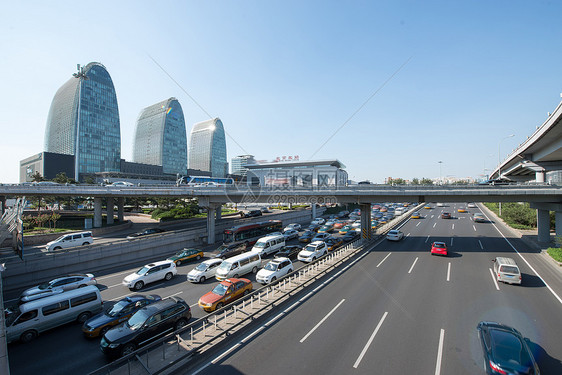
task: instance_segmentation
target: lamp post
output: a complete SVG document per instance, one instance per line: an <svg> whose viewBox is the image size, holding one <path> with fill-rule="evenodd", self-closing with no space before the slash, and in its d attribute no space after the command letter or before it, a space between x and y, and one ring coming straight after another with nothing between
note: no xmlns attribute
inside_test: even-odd
<svg viewBox="0 0 562 375"><path fill-rule="evenodd" d="M501 177L501 155L500 150L501 142L506 139L513 137L514 137L514 134L511 134L501 139L498 144L498 178L500 181ZM501 218L501 211L502 207L501 202L499 202L499 215Z"/></svg>
<svg viewBox="0 0 562 375"><path fill-rule="evenodd" d="M442 163L443 163L442 161L438 161L439 167L440 167L440 171L439 180L441 186L442 184Z"/></svg>

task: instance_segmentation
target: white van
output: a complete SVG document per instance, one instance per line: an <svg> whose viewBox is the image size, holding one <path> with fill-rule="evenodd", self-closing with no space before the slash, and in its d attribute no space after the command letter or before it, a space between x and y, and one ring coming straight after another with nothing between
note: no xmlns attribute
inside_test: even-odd
<svg viewBox="0 0 562 375"><path fill-rule="evenodd" d="M64 235L46 244L47 251L59 250L72 247L88 245L93 243L93 238L91 232L81 232L79 233L75 233Z"/></svg>
<svg viewBox="0 0 562 375"><path fill-rule="evenodd" d="M285 246L285 237L282 235L272 235L264 237L257 240L253 247L251 251L258 252L262 256L278 252L281 248Z"/></svg>
<svg viewBox="0 0 562 375"><path fill-rule="evenodd" d="M261 257L258 252L250 251L224 260L217 269L215 274L215 278L220 281L233 277L237 278L250 272L255 274L261 266Z"/></svg>
<svg viewBox="0 0 562 375"><path fill-rule="evenodd" d="M18 340L22 342L28 342L34 339L40 333L67 323L73 322L83 323L92 316L102 311L102 299L98 288L93 285L84 287L39 299L6 309L7 314L6 321L6 335L8 343Z"/></svg>
<svg viewBox="0 0 562 375"><path fill-rule="evenodd" d="M511 284L521 284L521 273L516 263L512 258L502 257L497 257L493 260L494 264L494 273L498 281L500 281Z"/></svg>

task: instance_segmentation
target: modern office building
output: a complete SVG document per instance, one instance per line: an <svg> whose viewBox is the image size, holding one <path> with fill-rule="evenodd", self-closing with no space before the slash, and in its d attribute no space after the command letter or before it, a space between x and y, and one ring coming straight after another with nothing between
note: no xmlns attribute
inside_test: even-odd
<svg viewBox="0 0 562 375"><path fill-rule="evenodd" d="M247 185L258 185L266 187L277 187L322 188L331 189L346 186L348 179L348 173L344 170L345 165L338 160L333 160L272 162L268 163L250 164L246 165L247 170Z"/></svg>
<svg viewBox="0 0 562 375"><path fill-rule="evenodd" d="M225 177L228 173L228 169L225 134L223 124L219 118L217 118L197 123L193 127L190 134L188 164L190 169L197 169L211 172L213 177Z"/></svg>
<svg viewBox="0 0 562 375"><path fill-rule="evenodd" d="M246 167L247 164L255 164L257 163L253 155L242 155L231 158L231 175L238 175L243 177L246 176L248 170Z"/></svg>
<svg viewBox="0 0 562 375"><path fill-rule="evenodd" d="M179 174L184 175L187 171L187 140L185 123L182 108L178 100L173 97L148 107L142 110L137 120L133 150L133 162L161 166L164 174Z"/></svg>
<svg viewBox="0 0 562 375"><path fill-rule="evenodd" d="M68 178L74 178L75 168L74 156L70 155L45 152L41 152L20 161L20 175L19 182L29 182L33 181L33 175L39 173L44 178L49 180L55 178L57 174L64 172Z"/></svg>
<svg viewBox="0 0 562 375"><path fill-rule="evenodd" d="M45 136L45 151L51 153L74 155L74 179L80 180L80 173L91 173L107 171L120 171L121 152L120 125L116 94L111 77L103 65L95 61L81 68L64 85L59 88L54 97L48 115Z"/></svg>

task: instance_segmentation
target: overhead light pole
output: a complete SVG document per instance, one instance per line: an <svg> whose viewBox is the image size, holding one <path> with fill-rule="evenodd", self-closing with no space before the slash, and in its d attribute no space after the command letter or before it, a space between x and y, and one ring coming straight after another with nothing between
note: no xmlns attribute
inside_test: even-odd
<svg viewBox="0 0 562 375"><path fill-rule="evenodd" d="M442 178L442 166L443 162L442 161L438 161L439 166L440 170L439 181L440 181L440 185L444 184L443 183Z"/></svg>
<svg viewBox="0 0 562 375"><path fill-rule="evenodd" d="M514 137L514 134L511 134L501 139L498 144L498 180L502 179L501 178L501 155L500 150L501 142L506 139L513 137ZM499 201L499 216L501 217L502 204Z"/></svg>

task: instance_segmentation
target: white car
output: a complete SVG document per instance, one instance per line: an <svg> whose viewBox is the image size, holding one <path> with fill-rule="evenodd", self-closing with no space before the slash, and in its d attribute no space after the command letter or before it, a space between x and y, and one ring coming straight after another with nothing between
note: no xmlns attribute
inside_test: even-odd
<svg viewBox="0 0 562 375"><path fill-rule="evenodd" d="M470 208L476 208L476 204L474 203L468 203L467 207Z"/></svg>
<svg viewBox="0 0 562 375"><path fill-rule="evenodd" d="M356 229L360 229L361 227L361 222L359 221L355 221L355 222L351 224L352 228Z"/></svg>
<svg viewBox="0 0 562 375"><path fill-rule="evenodd" d="M93 274L80 274L71 274L54 279L50 281L25 290L21 295L20 302L28 302L37 299L75 289L91 285L96 285L97 282Z"/></svg>
<svg viewBox="0 0 562 375"><path fill-rule="evenodd" d="M116 181L118 182L114 182L110 185L108 186L126 186L130 187L134 186L134 184L130 182L124 181Z"/></svg>
<svg viewBox="0 0 562 375"><path fill-rule="evenodd" d="M293 267L292 263L290 259L285 257L280 257L272 260L268 262L264 268L259 271L256 275L256 282L263 284L267 284L276 280L277 279L282 277L293 271Z"/></svg>
<svg viewBox="0 0 562 375"><path fill-rule="evenodd" d="M284 232L285 232L289 230L294 230L298 231L301 230L301 225L297 223L291 223L293 224L289 224L284 228Z"/></svg>
<svg viewBox="0 0 562 375"><path fill-rule="evenodd" d="M437 203L437 207L442 207L445 205L442 203Z"/></svg>
<svg viewBox="0 0 562 375"><path fill-rule="evenodd" d="M402 231L396 230L390 230L387 234L386 239L388 240L395 241L399 241L404 237L404 233Z"/></svg>
<svg viewBox="0 0 562 375"><path fill-rule="evenodd" d="M320 217L316 218L311 222L311 224L322 225L325 223L325 219L324 219Z"/></svg>
<svg viewBox="0 0 562 375"><path fill-rule="evenodd" d="M311 262L323 256L327 253L327 246L325 242L319 241L314 241L308 245L302 250L298 253L298 260L304 262Z"/></svg>
<svg viewBox="0 0 562 375"><path fill-rule="evenodd" d="M293 229L288 229L290 230L285 230L284 234L283 235L285 238L285 240L289 240L295 238L296 238L299 236L299 232L298 231Z"/></svg>
<svg viewBox="0 0 562 375"><path fill-rule="evenodd" d="M192 270L188 273L187 277L188 281L195 283L203 282L207 279L215 277L216 270L221 263L222 263L222 259L218 258L214 258L216 259L211 259L204 261L198 265Z"/></svg>
<svg viewBox="0 0 562 375"><path fill-rule="evenodd" d="M166 260L147 264L136 272L125 277L122 284L132 290L140 290L145 285L156 281L163 280L169 281L171 279L177 274L176 264L170 260Z"/></svg>

